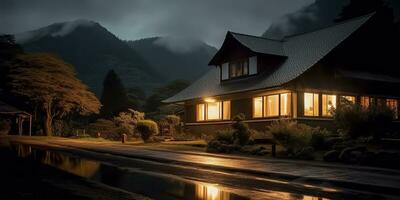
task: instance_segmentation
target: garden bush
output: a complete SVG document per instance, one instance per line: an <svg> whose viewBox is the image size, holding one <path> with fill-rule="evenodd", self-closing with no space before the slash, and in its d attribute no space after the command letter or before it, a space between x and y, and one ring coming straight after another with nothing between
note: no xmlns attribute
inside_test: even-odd
<svg viewBox="0 0 400 200"><path fill-rule="evenodd" d="M140 134L144 142L146 142L150 141L150 140L153 135L159 134L157 133L159 132L157 123L151 120L141 120L137 122L136 127L136 128Z"/></svg>
<svg viewBox="0 0 400 200"><path fill-rule="evenodd" d="M207 149L208 152L214 152L229 153L236 150L240 150L241 147L248 144L251 136L252 130L250 130L247 124L243 122L244 118L244 114L239 114L233 118L234 123L232 124L231 129L217 131L214 137L208 142Z"/></svg>
<svg viewBox="0 0 400 200"><path fill-rule="evenodd" d="M322 150L330 148L326 145L326 141L329 136L330 136L330 132L325 129L321 129L318 127L314 128L312 128L312 132L310 144L315 150Z"/></svg>
<svg viewBox="0 0 400 200"><path fill-rule="evenodd" d="M298 124L297 122L289 120L279 120L273 122L267 127L267 131L272 134L277 143L285 147L289 154L294 155L305 147L309 145L312 137L313 128L307 125L303 124Z"/></svg>
<svg viewBox="0 0 400 200"><path fill-rule="evenodd" d="M232 124L233 132L232 138L234 143L242 146L247 144L249 140L251 135L250 135L251 133L247 124L248 123L243 122L244 119L245 121L245 117L243 113L236 115L233 119L234 123Z"/></svg>
<svg viewBox="0 0 400 200"><path fill-rule="evenodd" d="M5 120L0 120L0 135L7 135L9 132L11 128L10 122L9 122Z"/></svg>
<svg viewBox="0 0 400 200"><path fill-rule="evenodd" d="M365 137L372 136L376 139L381 138L388 130L393 119L393 111L385 106L371 106L368 108L363 108L359 105L342 105L337 108L334 116L334 120L340 132L345 138L356 139L360 137Z"/></svg>
<svg viewBox="0 0 400 200"><path fill-rule="evenodd" d="M92 137L97 137L97 134L100 133L100 137L111 140L120 140L121 138L121 134L122 130L118 130L118 128L113 121L104 119L97 119L95 122L91 123L87 126L88 132ZM125 131L122 132L126 133Z"/></svg>
<svg viewBox="0 0 400 200"><path fill-rule="evenodd" d="M182 133L180 125L181 120L179 116L175 115L167 115L160 120L159 121L160 125L168 126L168 128L170 132L170 134L175 136L176 135Z"/></svg>
<svg viewBox="0 0 400 200"><path fill-rule="evenodd" d="M322 129L318 127L312 127L305 124L301 124L291 120L279 120L271 123L267 128L267 132L273 136L275 141L279 144L286 148L288 155L293 157L297 157L301 159L313 159L312 153L315 150L320 150L325 149L325 142L327 138L331 133L325 129Z"/></svg>
<svg viewBox="0 0 400 200"><path fill-rule="evenodd" d="M216 140L221 141L226 143L231 144L234 142L233 134L233 130L229 129L225 129L227 130L218 130L215 135L213 139Z"/></svg>

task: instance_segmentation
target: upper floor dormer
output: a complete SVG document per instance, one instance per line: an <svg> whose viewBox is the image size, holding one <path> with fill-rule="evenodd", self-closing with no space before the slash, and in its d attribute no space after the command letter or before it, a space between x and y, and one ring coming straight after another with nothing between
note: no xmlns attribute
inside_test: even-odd
<svg viewBox="0 0 400 200"><path fill-rule="evenodd" d="M261 37L253 36L230 32L228 32L221 48L210 61L209 65L213 65L220 68L220 78L221 82L228 82L231 80L236 80L256 76L259 74L266 74L271 73L287 58L283 50L282 41L269 39Z"/></svg>

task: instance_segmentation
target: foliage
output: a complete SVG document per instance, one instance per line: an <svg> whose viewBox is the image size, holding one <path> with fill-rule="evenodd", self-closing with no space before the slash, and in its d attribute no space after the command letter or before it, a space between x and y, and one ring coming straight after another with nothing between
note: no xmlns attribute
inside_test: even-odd
<svg viewBox="0 0 400 200"><path fill-rule="evenodd" d="M252 131L249 128L247 124L242 121L245 119L244 114L239 114L233 117L234 122L232 125L232 129L218 130L213 138L208 142L207 149L208 152L216 152L229 153L235 150L239 150L240 149L249 142L250 136Z"/></svg>
<svg viewBox="0 0 400 200"><path fill-rule="evenodd" d="M62 60L52 55L43 53L33 53L35 54L18 55L18 64L11 66L8 77L12 80L8 83L14 93L28 98L39 110L43 116L44 120L44 133L47 135L52 135L52 123L54 118L60 119L71 113L78 113L82 115L88 115L94 113L98 113L100 107L100 103L94 94L87 89L89 88L77 78L73 67Z"/></svg>
<svg viewBox="0 0 400 200"><path fill-rule="evenodd" d="M11 127L10 122L9 122L5 120L0 120L0 134L8 134L9 130L10 132Z"/></svg>
<svg viewBox="0 0 400 200"><path fill-rule="evenodd" d="M100 137L112 140L119 140L121 137L120 130L117 130L118 128L113 121L105 119L100 119L102 118L98 119L94 122L89 124L88 127L88 133L92 136L97 137L98 132L100 135Z"/></svg>
<svg viewBox="0 0 400 200"><path fill-rule="evenodd" d="M250 138L250 132L249 128L247 124L242 121L245 120L245 115L241 113L233 117L234 124L233 122L232 126L233 130L234 130L232 138L235 144L238 144L242 146L248 143L248 142Z"/></svg>
<svg viewBox="0 0 400 200"><path fill-rule="evenodd" d="M227 129L223 130L218 130L215 135L213 139L213 140L217 140L221 142L228 143L226 144L230 144L234 143L233 132L233 130L231 129Z"/></svg>
<svg viewBox="0 0 400 200"><path fill-rule="evenodd" d="M175 137L176 135L181 133L180 121L181 121L180 117L176 115L166 115L160 120L158 122L161 128L168 128L169 133Z"/></svg>
<svg viewBox="0 0 400 200"><path fill-rule="evenodd" d="M363 108L359 105L344 105L337 108L334 116L334 120L341 133L346 137L353 139L361 137L374 136L374 138L378 138L382 136L386 131L393 119L393 113L390 109L385 106L375 106L371 105L368 109Z"/></svg>
<svg viewBox="0 0 400 200"><path fill-rule="evenodd" d="M159 132L157 123L151 120L139 120L137 124L136 128L141 135L142 138L144 142L148 142L150 138L154 135L158 134L158 132Z"/></svg>
<svg viewBox="0 0 400 200"><path fill-rule="evenodd" d="M128 103L128 107L131 108L138 110L142 110L142 108L144 104L146 99L146 95L144 91L141 89L137 87L132 87L134 88L128 88L127 87L126 92Z"/></svg>
<svg viewBox="0 0 400 200"><path fill-rule="evenodd" d="M139 120L144 120L144 116L145 114L141 112L133 110L134 109L128 109L128 111L126 112L120 112L118 116L113 118L114 123L123 130L125 134L132 135L134 134L134 130Z"/></svg>
<svg viewBox="0 0 400 200"><path fill-rule="evenodd" d="M111 117L116 115L120 112L127 109L128 107L128 98L124 87L120 79L114 70L110 70L107 74L104 80L103 85L103 90L101 98L101 102L103 105L102 109L101 107L101 112L102 116L107 117Z"/></svg>
<svg viewBox="0 0 400 200"><path fill-rule="evenodd" d="M321 129L318 127L312 129L312 134L310 142L310 145L316 150L320 150L327 149L326 142L327 138L330 136L330 132L325 129Z"/></svg>
<svg viewBox="0 0 400 200"><path fill-rule="evenodd" d="M313 133L316 132L316 128L314 128L304 124L298 124L297 122L289 120L279 120L271 123L271 125L267 127L267 131L274 136L274 139L280 144L285 147L289 154L294 155L299 152L310 144Z"/></svg>
<svg viewBox="0 0 400 200"><path fill-rule="evenodd" d="M155 112L159 110L159 109L163 104L162 105L162 100L164 100L174 95L182 90L188 86L190 84L186 81L182 80L176 80L167 84L166 86L155 89L152 95L147 98L146 103L144 106L144 110L147 112Z"/></svg>

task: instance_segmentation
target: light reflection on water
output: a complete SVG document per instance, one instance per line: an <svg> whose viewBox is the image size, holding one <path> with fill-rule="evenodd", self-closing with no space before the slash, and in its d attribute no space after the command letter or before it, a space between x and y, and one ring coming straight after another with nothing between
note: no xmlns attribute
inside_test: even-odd
<svg viewBox="0 0 400 200"><path fill-rule="evenodd" d="M213 184L194 182L181 180L168 175L144 171L138 169L126 168L120 168L112 165L77 157L66 153L44 150L27 145L13 144L13 148L19 157L30 159L52 166L67 172L112 186L136 193L145 195L155 199L170 200L186 199L189 200L249 200L250 198L238 195L234 193L228 192L223 189L217 184ZM326 200L326 198L321 198L315 197L276 191L272 191L272 194L265 198L271 197L274 199L319 200ZM258 199L264 199L261 197Z"/></svg>

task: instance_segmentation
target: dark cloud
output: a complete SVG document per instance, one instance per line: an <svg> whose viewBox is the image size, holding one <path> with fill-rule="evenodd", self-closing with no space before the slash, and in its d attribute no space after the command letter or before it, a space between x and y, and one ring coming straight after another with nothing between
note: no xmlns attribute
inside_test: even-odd
<svg viewBox="0 0 400 200"><path fill-rule="evenodd" d="M88 19L98 22L123 39L136 39L154 36L165 36L193 38L205 41L212 45L219 46L227 30L241 32L250 34L261 35L272 22L289 13L294 12L314 2L314 0L253 0L249 1L239 0L63 0L0 0L0 32L7 33L17 33L35 29L57 22L68 21L79 19Z"/></svg>

